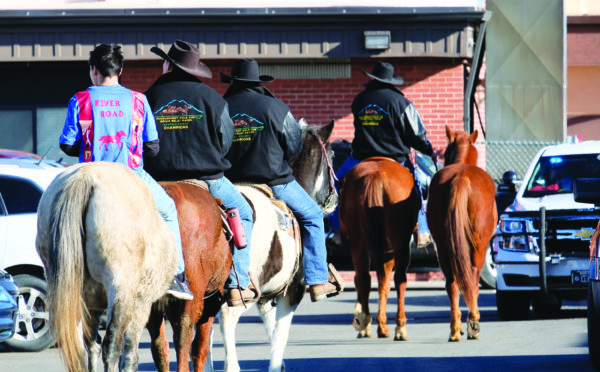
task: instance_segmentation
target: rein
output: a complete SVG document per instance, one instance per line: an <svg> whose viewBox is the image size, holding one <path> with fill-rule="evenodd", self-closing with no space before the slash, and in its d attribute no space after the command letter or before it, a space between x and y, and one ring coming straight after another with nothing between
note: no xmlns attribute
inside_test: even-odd
<svg viewBox="0 0 600 372"><path fill-rule="evenodd" d="M329 182L330 184L330 188L337 196L337 191L335 187L335 181L339 181L338 180L333 169L333 167L329 158L329 156L327 156L327 150L324 143L320 137L316 135L315 135L322 149L321 158L321 164L323 161L323 157L325 158L330 176Z"/></svg>

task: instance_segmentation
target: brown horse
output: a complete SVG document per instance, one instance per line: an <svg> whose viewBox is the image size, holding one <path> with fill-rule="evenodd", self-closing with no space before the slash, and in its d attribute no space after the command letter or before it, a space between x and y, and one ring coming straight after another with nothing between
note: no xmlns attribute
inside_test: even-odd
<svg viewBox="0 0 600 372"><path fill-rule="evenodd" d="M232 261L230 246L223 229L220 209L212 195L194 181L183 181L179 182L161 182L162 186L176 203L180 228L186 275L189 281L189 286L195 298L188 302L166 297L154 305L147 325L151 338L151 349L156 368L160 371L169 371L169 349L165 331L164 318L168 319L172 327L177 360L177 372L188 371L190 352L194 371L203 371L209 351L209 337L213 323L223 302L224 284L230 272Z"/></svg>
<svg viewBox="0 0 600 372"><path fill-rule="evenodd" d="M459 293L462 295L469 309L467 329L469 339L479 339L479 323L480 315L477 303L479 292L479 278L485 259L487 248L496 226L497 216L495 201L495 186L491 177L483 170L476 165L478 155L474 144L478 135L477 131L470 135L460 131L453 131L446 127L448 146L445 152L445 167L435 174L430 185L427 212L427 221L436 246L439 263L446 280L446 288L451 308L450 341L460 341L462 331L461 313L459 305Z"/></svg>
<svg viewBox="0 0 600 372"><path fill-rule="evenodd" d="M381 157L374 157L363 160L346 175L340 198L340 218L341 232L349 239L355 271L354 279L357 295L353 325L359 332L358 337L370 337L371 329L371 318L369 310L369 293L371 288L370 265L372 259L378 280L379 310L376 320L378 325L378 337L389 337L389 329L387 325L386 306L390 288L391 275L395 265L394 279L397 295L398 308L395 319L396 323L395 340L407 340L406 321L404 302L407 279L406 272L410 259L410 238L415 229L421 201L414 187L414 179L409 170L394 160Z"/></svg>

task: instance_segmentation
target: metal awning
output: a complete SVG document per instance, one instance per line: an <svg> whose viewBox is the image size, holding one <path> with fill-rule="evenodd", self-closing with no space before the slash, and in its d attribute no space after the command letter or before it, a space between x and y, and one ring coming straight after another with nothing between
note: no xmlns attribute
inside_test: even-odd
<svg viewBox="0 0 600 372"><path fill-rule="evenodd" d="M453 58L473 58L474 30L480 23L484 12L467 7L451 8L331 7L327 8L266 8L236 9L232 8L154 9L70 9L20 10L0 11L0 62L71 61L87 60L90 50L99 43L117 43L123 46L128 59L153 59L157 57L149 51L153 45L166 49L178 38L197 44L205 59L254 58L319 58L420 57ZM364 31L389 31L392 41L388 50L365 50Z"/></svg>

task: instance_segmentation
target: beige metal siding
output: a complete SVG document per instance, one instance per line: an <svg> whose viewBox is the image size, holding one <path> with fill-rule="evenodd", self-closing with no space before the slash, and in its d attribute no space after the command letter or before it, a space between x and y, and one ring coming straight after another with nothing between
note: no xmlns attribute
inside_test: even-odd
<svg viewBox="0 0 600 372"><path fill-rule="evenodd" d="M564 141L566 133L566 46L565 39L566 21L562 0L487 0L487 6L493 13L487 32L486 79L486 117L488 132L488 140L547 141Z"/></svg>

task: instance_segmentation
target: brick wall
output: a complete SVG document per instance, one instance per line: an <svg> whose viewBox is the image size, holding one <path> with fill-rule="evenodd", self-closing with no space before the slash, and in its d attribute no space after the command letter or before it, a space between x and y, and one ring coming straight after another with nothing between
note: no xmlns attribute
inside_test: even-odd
<svg viewBox="0 0 600 372"><path fill-rule="evenodd" d="M389 60L395 67L396 74L403 77L405 84L400 87L409 99L415 104L423 119L427 129L428 137L435 148L446 148L445 126L449 125L453 129L463 129L463 96L464 84L462 64L455 61L428 61L409 59ZM271 83L265 84L275 95L287 104L297 119L305 118L309 124L326 124L332 119L337 120L332 140L344 138L350 141L353 137L352 115L350 111L350 105L354 96L362 90L362 84L368 80L361 70L372 71L373 61L352 61L351 74L350 79L277 79ZM145 91L162 72L162 60L158 59L150 61L126 61L121 83L133 90ZM227 86L219 81L219 72L230 73L233 61L221 60L208 60L208 64L213 74L213 78L203 80L222 95Z"/></svg>

